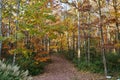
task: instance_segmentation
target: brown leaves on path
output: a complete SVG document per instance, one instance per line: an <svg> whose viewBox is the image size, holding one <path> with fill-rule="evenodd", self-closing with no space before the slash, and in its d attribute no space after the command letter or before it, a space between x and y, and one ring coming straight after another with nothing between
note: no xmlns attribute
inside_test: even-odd
<svg viewBox="0 0 120 80"><path fill-rule="evenodd" d="M53 55L52 57L51 55L52 61L52 63L47 66L46 65L45 72L45 73L41 75L36 76L35 75L34 80L105 80L103 77L97 74L94 74L86 72L80 72L74 67L75 66L63 57L58 55Z"/></svg>

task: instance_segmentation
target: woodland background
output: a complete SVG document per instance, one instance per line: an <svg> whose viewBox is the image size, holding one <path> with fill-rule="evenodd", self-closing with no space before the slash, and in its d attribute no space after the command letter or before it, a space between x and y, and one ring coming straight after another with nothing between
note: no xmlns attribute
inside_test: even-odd
<svg viewBox="0 0 120 80"><path fill-rule="evenodd" d="M4 60L6 64L8 63L14 65L19 65L21 70L28 70L31 76L32 75L36 75L43 72L44 70L45 65L51 62L50 57L53 53L58 53L64 55L77 66L79 70L88 71L105 74L105 76L110 75L112 75L116 77L120 77L120 21L120 0L57 0L4 0L0 0L0 56L1 60Z"/></svg>

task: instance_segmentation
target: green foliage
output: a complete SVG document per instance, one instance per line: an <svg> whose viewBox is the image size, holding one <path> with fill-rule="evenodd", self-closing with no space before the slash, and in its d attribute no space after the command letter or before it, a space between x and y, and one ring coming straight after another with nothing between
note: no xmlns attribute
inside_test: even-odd
<svg viewBox="0 0 120 80"><path fill-rule="evenodd" d="M90 68L90 71L94 73L103 73L104 71L103 65L102 61L97 60L95 61L93 62L95 63L90 63L90 65L88 69Z"/></svg>
<svg viewBox="0 0 120 80"><path fill-rule="evenodd" d="M36 63L33 61L35 63L31 63L28 67L27 69L28 69L31 75L36 75L40 74L44 72L45 63L43 62Z"/></svg>
<svg viewBox="0 0 120 80"><path fill-rule="evenodd" d="M80 60L79 64L78 61L78 60L79 59L75 58L74 57L73 62L76 66L76 68L77 66L79 70L85 71L89 71L95 73L103 73L104 72L103 67L103 65L102 61L95 60L93 63L89 63L89 66L88 63L83 59L84 60Z"/></svg>
<svg viewBox="0 0 120 80"><path fill-rule="evenodd" d="M34 59L35 55L35 53L31 53L33 54L29 54L27 57L22 55L19 55L17 59L18 63L19 66L20 64L21 68L21 69L26 70L28 70L31 76L32 75L37 75L44 72L44 68L46 64L45 62L39 62Z"/></svg>
<svg viewBox="0 0 120 80"><path fill-rule="evenodd" d="M79 63L78 64L78 59L76 58L73 59L73 63L74 63L76 67L78 67L79 70L85 71L89 71L95 73L104 73L103 62L102 63L102 58L100 58L101 56L100 55L92 54L91 53L92 57L93 55L94 57L88 65L87 61L83 58L83 54L81 57L81 59ZM119 60L120 55L113 53L107 53L106 56L107 62L108 74L111 75L118 76L116 75L120 74L120 58Z"/></svg>
<svg viewBox="0 0 120 80"><path fill-rule="evenodd" d="M28 71L24 71L20 70L18 66L13 66L9 64L7 65L1 61L0 62L0 80L32 80L32 77L28 76Z"/></svg>
<svg viewBox="0 0 120 80"><path fill-rule="evenodd" d="M69 50L67 51L63 51L65 56L66 56L67 59L72 60L73 60L76 54L77 53L73 50Z"/></svg>
<svg viewBox="0 0 120 80"><path fill-rule="evenodd" d="M90 63L87 62L87 58L85 57L87 57L85 52L84 52L82 47L81 49L81 58L79 63L78 64L78 59L75 52L73 50L65 51L64 52L65 55L67 59L71 60L79 70L85 71L89 71L95 73L102 73L103 74L104 73L104 69L103 65L102 56L100 52L99 54L99 50L98 50L94 47L90 47L90 54L91 60L90 58ZM117 75L120 74L120 55L115 53L106 53L107 64L108 74L109 75L119 76ZM73 53L75 53L74 56L73 58Z"/></svg>
<svg viewBox="0 0 120 80"><path fill-rule="evenodd" d="M107 57L107 61L108 71L110 74L115 74L115 76L117 72L118 73L120 74L120 55L118 54L112 53L108 53L106 57Z"/></svg>
<svg viewBox="0 0 120 80"><path fill-rule="evenodd" d="M7 38L5 37L0 36L0 41L3 41Z"/></svg>
<svg viewBox="0 0 120 80"><path fill-rule="evenodd" d="M53 20L51 21L56 21L55 18L55 16L51 15L45 15L46 19Z"/></svg>
<svg viewBox="0 0 120 80"><path fill-rule="evenodd" d="M25 36L23 33L19 32L17 32L17 40L20 40L24 38Z"/></svg>

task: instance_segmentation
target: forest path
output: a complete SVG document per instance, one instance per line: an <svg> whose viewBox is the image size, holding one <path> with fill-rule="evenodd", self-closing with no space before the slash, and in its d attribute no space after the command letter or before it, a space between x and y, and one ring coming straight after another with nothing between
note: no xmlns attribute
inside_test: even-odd
<svg viewBox="0 0 120 80"><path fill-rule="evenodd" d="M47 66L46 65L45 72L45 73L34 77L34 80L106 80L101 78L103 77L99 76L101 75L92 74L85 72L79 72L74 66L74 65L63 57L59 55L53 55L51 56L52 62L52 63Z"/></svg>

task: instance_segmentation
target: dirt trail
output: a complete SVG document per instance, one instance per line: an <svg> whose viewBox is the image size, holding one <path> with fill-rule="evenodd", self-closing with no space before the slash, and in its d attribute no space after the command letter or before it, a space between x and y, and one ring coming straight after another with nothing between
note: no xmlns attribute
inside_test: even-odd
<svg viewBox="0 0 120 80"><path fill-rule="evenodd" d="M67 60L65 58L58 55L53 55L52 57L51 55L52 61L52 63L48 65L45 69L45 73L41 75L37 76L34 77L34 80L104 80L106 79L102 79L102 77L98 75L94 74L92 74L85 72L79 72L74 66L74 65Z"/></svg>

